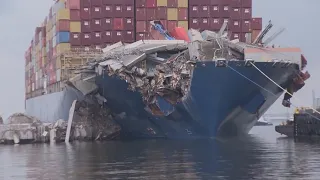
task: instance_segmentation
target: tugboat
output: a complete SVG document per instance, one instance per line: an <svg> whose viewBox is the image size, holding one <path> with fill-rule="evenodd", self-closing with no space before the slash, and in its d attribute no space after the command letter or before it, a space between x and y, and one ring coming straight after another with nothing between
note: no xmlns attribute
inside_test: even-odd
<svg viewBox="0 0 320 180"><path fill-rule="evenodd" d="M293 116L289 118L288 117L287 121L281 123L280 125L276 126L275 127L275 131L281 134L281 135L285 135L289 137L294 137L294 120ZM301 107L303 108L296 108L294 114L298 114L309 108L307 108Z"/></svg>

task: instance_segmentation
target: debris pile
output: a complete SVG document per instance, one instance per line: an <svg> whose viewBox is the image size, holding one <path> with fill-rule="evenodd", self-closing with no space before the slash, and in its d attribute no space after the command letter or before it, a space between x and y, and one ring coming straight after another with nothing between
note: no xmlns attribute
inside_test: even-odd
<svg viewBox="0 0 320 180"><path fill-rule="evenodd" d="M96 102L94 103L89 101L83 100L85 101L77 102L76 105L73 120L73 138L76 140L108 140L116 138L120 132L120 126L116 124L109 110L101 106Z"/></svg>
<svg viewBox="0 0 320 180"><path fill-rule="evenodd" d="M7 123L10 124L24 124L29 123L31 124L36 123L40 123L41 125L41 121L38 119L32 116L29 116L25 114L21 113L16 113L12 115L7 119Z"/></svg>

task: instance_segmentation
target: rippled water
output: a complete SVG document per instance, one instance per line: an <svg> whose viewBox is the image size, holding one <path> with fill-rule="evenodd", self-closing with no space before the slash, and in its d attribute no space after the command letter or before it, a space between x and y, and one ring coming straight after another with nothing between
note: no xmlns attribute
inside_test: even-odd
<svg viewBox="0 0 320 180"><path fill-rule="evenodd" d="M274 132L274 127L255 127L247 138L234 139L228 140L195 140L191 141L163 140L120 142L90 143L72 143L68 145L62 144L52 145L48 144L30 145L1 146L0 157L0 179L12 179L16 180L23 179L72 179L76 180L81 179L158 179L235 179L233 180L248 179L319 179L320 173L320 143L302 142L294 142L293 139L281 138L278 134Z"/></svg>

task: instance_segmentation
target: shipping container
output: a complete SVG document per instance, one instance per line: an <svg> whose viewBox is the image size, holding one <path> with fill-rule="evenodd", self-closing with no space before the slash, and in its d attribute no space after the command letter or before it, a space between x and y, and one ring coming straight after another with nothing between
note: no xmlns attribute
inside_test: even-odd
<svg viewBox="0 0 320 180"><path fill-rule="evenodd" d="M184 28L187 32L189 28L188 27L188 21L178 21L178 27L181 27Z"/></svg>
<svg viewBox="0 0 320 180"><path fill-rule="evenodd" d="M142 40L149 39L149 33L137 33L136 36L136 41Z"/></svg>
<svg viewBox="0 0 320 180"><path fill-rule="evenodd" d="M261 31L262 30L252 30L251 37L252 42L257 38Z"/></svg>
<svg viewBox="0 0 320 180"><path fill-rule="evenodd" d="M64 31L59 31L61 32L57 32L56 39L56 43L57 45L61 43L69 43L70 41L70 32Z"/></svg>
<svg viewBox="0 0 320 180"><path fill-rule="evenodd" d="M102 9L101 6L92 6L91 11L91 18L98 18L96 19L101 18L103 17Z"/></svg>
<svg viewBox="0 0 320 180"><path fill-rule="evenodd" d="M101 19L92 19L91 24L91 31L100 31L102 28Z"/></svg>
<svg viewBox="0 0 320 180"><path fill-rule="evenodd" d="M103 43L102 35L101 32L92 32L91 34L91 38L92 44L96 44L95 45Z"/></svg>
<svg viewBox="0 0 320 180"><path fill-rule="evenodd" d="M158 3L156 1L158 0L146 0L146 8L152 8L156 7L156 3Z"/></svg>
<svg viewBox="0 0 320 180"><path fill-rule="evenodd" d="M165 7L157 7L156 10L156 19L161 20L166 20L167 18L167 8Z"/></svg>
<svg viewBox="0 0 320 180"><path fill-rule="evenodd" d="M61 9L57 12L56 17L56 21L61 20L70 20L70 10L68 9Z"/></svg>
<svg viewBox="0 0 320 180"><path fill-rule="evenodd" d="M91 0L80 0L80 7L83 7L81 8L86 7L91 7Z"/></svg>
<svg viewBox="0 0 320 180"><path fill-rule="evenodd" d="M56 49L56 51L57 55L63 54L62 53L70 51L71 46L70 43L59 43L61 44L57 44Z"/></svg>
<svg viewBox="0 0 320 180"><path fill-rule="evenodd" d="M68 20L58 20L57 24L56 25L56 32L63 31L69 31L70 29L70 21Z"/></svg>
<svg viewBox="0 0 320 180"><path fill-rule="evenodd" d="M155 8L147 8L146 11L146 20L155 20L156 18L156 13L157 9Z"/></svg>
<svg viewBox="0 0 320 180"><path fill-rule="evenodd" d="M80 21L81 20L80 11L81 10L70 10L70 20L73 21Z"/></svg>
<svg viewBox="0 0 320 180"><path fill-rule="evenodd" d="M70 42L71 46L80 46L81 44L81 33L70 33Z"/></svg>
<svg viewBox="0 0 320 180"><path fill-rule="evenodd" d="M102 17L114 17L113 10L113 5L107 4L108 5L103 5L102 12Z"/></svg>
<svg viewBox="0 0 320 180"><path fill-rule="evenodd" d="M122 10L122 17L134 17L134 5L125 5L123 9Z"/></svg>
<svg viewBox="0 0 320 180"><path fill-rule="evenodd" d="M242 0L242 7L247 7L252 8L252 0Z"/></svg>
<svg viewBox="0 0 320 180"><path fill-rule="evenodd" d="M103 43L113 43L114 41L113 40L112 31L105 31L102 33Z"/></svg>
<svg viewBox="0 0 320 180"><path fill-rule="evenodd" d="M91 0L91 5L94 6L101 6L102 4L102 0Z"/></svg>
<svg viewBox="0 0 320 180"><path fill-rule="evenodd" d="M90 46L92 43L91 37L91 33L89 33L85 32L87 33L82 33L81 36L81 41L82 45L86 46Z"/></svg>
<svg viewBox="0 0 320 180"><path fill-rule="evenodd" d="M147 32L147 21L137 21L136 24L136 32L139 33L143 33Z"/></svg>
<svg viewBox="0 0 320 180"><path fill-rule="evenodd" d="M156 5L156 6L161 7L167 7L168 5L168 0L157 0ZM169 1L170 1L171 0L169 0Z"/></svg>
<svg viewBox="0 0 320 180"><path fill-rule="evenodd" d="M123 18L114 18L113 21L113 30L123 30L124 29L124 25Z"/></svg>
<svg viewBox="0 0 320 180"><path fill-rule="evenodd" d="M178 8L178 19L179 21L183 21L188 20L188 9L186 8Z"/></svg>
<svg viewBox="0 0 320 180"><path fill-rule="evenodd" d="M134 35L134 31L127 30L125 31L124 32L123 37L123 41L126 43L133 43L135 39Z"/></svg>
<svg viewBox="0 0 320 180"><path fill-rule="evenodd" d="M221 18L220 11L222 10L222 6L218 5L212 5L210 9L210 16L214 18ZM221 10L220 8L221 6Z"/></svg>
<svg viewBox="0 0 320 180"><path fill-rule="evenodd" d="M229 26L230 27L229 30L231 30L233 32L241 32L241 26L242 28L241 23L242 23L241 20L233 19L235 20L231 20Z"/></svg>
<svg viewBox="0 0 320 180"><path fill-rule="evenodd" d="M124 21L124 30L131 31L135 30L134 29L134 19L132 18L125 18Z"/></svg>
<svg viewBox="0 0 320 180"><path fill-rule="evenodd" d="M70 24L70 32L76 33L80 33L81 31L81 22L79 21L71 21Z"/></svg>
<svg viewBox="0 0 320 180"><path fill-rule="evenodd" d="M170 20L174 21L177 21L178 19L178 9L176 8L168 8L167 13L167 20L172 21Z"/></svg>
<svg viewBox="0 0 320 180"><path fill-rule="evenodd" d="M146 8L136 8L136 20L138 21L142 21L147 19L146 14Z"/></svg>
<svg viewBox="0 0 320 180"><path fill-rule="evenodd" d="M113 28L113 19L111 18L103 18L101 24L102 22L102 30L112 30Z"/></svg>
<svg viewBox="0 0 320 180"><path fill-rule="evenodd" d="M242 18L245 19L252 19L252 8L244 7L246 8L242 8Z"/></svg>
<svg viewBox="0 0 320 180"><path fill-rule="evenodd" d="M146 7L146 0L136 0L136 7L140 7L138 8L142 7Z"/></svg>
<svg viewBox="0 0 320 180"><path fill-rule="evenodd" d="M199 17L199 10L198 5L193 5L189 7L189 17L191 18L195 18Z"/></svg>
<svg viewBox="0 0 320 180"><path fill-rule="evenodd" d="M246 19L242 20L242 31L241 29L242 33L247 33L251 32L251 26L250 19Z"/></svg>
<svg viewBox="0 0 320 180"><path fill-rule="evenodd" d="M242 13L241 8L237 7L232 7L230 13L230 18L236 20L238 20L242 19Z"/></svg>
<svg viewBox="0 0 320 180"><path fill-rule="evenodd" d="M178 21L172 21L168 20L167 23L167 29L169 32L173 30L174 28L178 26Z"/></svg>
<svg viewBox="0 0 320 180"><path fill-rule="evenodd" d="M251 26L252 30L262 30L262 18L252 18Z"/></svg>
<svg viewBox="0 0 320 180"><path fill-rule="evenodd" d="M200 30L205 30L210 28L209 19L210 18L200 18L199 27Z"/></svg>
<svg viewBox="0 0 320 180"><path fill-rule="evenodd" d="M72 10L79 10L80 8L80 1L82 0L66 0L66 8Z"/></svg>
<svg viewBox="0 0 320 180"><path fill-rule="evenodd" d="M91 32L91 22L88 20L83 20L81 23L81 31L84 32Z"/></svg>
<svg viewBox="0 0 320 180"><path fill-rule="evenodd" d="M221 5L220 10L220 17L227 18L231 17L230 16L230 6L228 5Z"/></svg>
<svg viewBox="0 0 320 180"><path fill-rule="evenodd" d="M80 15L82 20L90 20L91 18L91 11L90 7L83 7L82 9L81 7Z"/></svg>
<svg viewBox="0 0 320 180"><path fill-rule="evenodd" d="M114 42L124 41L123 40L123 32L121 31L114 31L113 34L113 38Z"/></svg>
<svg viewBox="0 0 320 180"><path fill-rule="evenodd" d="M199 28L199 19L197 18L190 18L189 22L189 26L191 26L188 28L197 29Z"/></svg>

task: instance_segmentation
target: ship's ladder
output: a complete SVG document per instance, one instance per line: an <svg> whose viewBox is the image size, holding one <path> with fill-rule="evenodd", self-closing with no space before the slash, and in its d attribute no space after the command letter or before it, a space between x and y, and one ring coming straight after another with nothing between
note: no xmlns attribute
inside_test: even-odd
<svg viewBox="0 0 320 180"><path fill-rule="evenodd" d="M301 100L297 98L292 94L278 84L274 81L261 70L253 63L250 61L248 61L249 64L250 62L252 66L256 69L264 76L274 84L280 88L286 93L288 93L293 98L298 101L300 101ZM252 83L256 85L267 92L277 97L273 92L263 87L249 78L244 75L235 69L227 65L229 64L225 63L226 67L230 68L232 70ZM318 120L320 120L319 118L306 111L305 113ZM320 115L320 112L318 111L312 107L311 109L315 112ZM290 104L296 108L299 108L299 106L294 105L291 101Z"/></svg>

